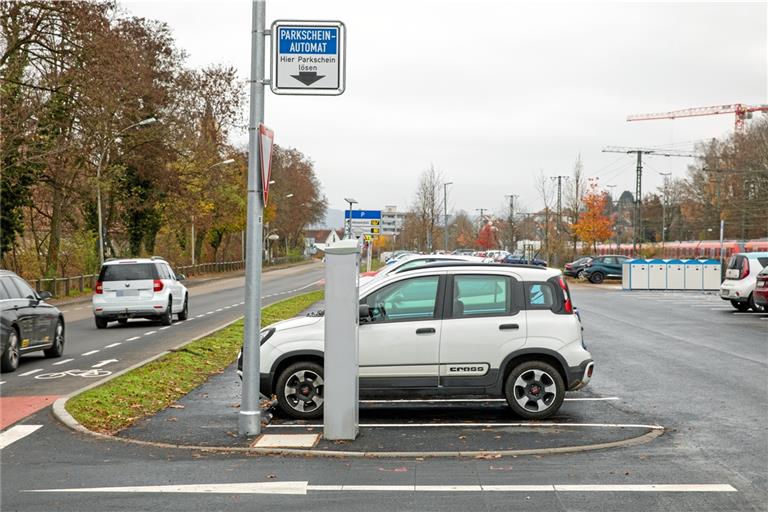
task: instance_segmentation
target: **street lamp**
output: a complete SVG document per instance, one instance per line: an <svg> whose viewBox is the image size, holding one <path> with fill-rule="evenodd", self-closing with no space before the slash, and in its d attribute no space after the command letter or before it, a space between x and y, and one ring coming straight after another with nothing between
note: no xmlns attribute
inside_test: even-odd
<svg viewBox="0 0 768 512"><path fill-rule="evenodd" d="M443 184L444 192L444 237L445 245L444 247L447 254L449 250L448 218L447 197L447 187L453 184L453 182L447 182Z"/></svg>
<svg viewBox="0 0 768 512"><path fill-rule="evenodd" d="M100 155L97 167L97 211L99 238L99 251L100 263L103 264L104 260L104 238L102 212L100 185L100 177L104 159L110 145L115 140L124 132L132 128L148 126L157 122L157 118L151 117L130 125L118 131L115 135L108 139L104 146Z"/></svg>
<svg viewBox="0 0 768 512"><path fill-rule="evenodd" d="M358 203L355 199L351 198L344 198L345 202L349 203L349 213L350 211L348 226L348 238L352 238L352 210L353 204L358 204Z"/></svg>

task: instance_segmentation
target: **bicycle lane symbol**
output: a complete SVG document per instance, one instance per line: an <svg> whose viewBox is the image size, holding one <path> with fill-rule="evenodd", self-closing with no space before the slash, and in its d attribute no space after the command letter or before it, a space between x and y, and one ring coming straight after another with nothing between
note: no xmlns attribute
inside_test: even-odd
<svg viewBox="0 0 768 512"><path fill-rule="evenodd" d="M90 378L106 377L112 374L112 372L107 370L91 368L93 369L83 370L75 369L57 372L48 373L36 375L34 379L45 380L55 379L67 376Z"/></svg>

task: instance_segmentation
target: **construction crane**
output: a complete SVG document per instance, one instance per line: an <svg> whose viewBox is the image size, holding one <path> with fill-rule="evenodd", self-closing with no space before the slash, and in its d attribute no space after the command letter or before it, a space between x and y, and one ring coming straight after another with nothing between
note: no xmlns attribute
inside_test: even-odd
<svg viewBox="0 0 768 512"><path fill-rule="evenodd" d="M740 103L735 104L730 104L706 107L698 107L659 113L643 114L631 115L627 117L627 121L636 121L666 119L673 119L685 117L692 117L712 115L727 114L731 113L735 114L735 132L739 133L743 132L746 120L752 117L753 112L768 112L768 105L747 105Z"/></svg>
<svg viewBox="0 0 768 512"><path fill-rule="evenodd" d="M607 146L601 152L636 154L637 161L636 174L636 186L634 210L633 229L633 251L636 257L636 254L639 236L642 232L641 228L642 218L641 212L642 198L642 155L652 155L672 157L696 157L701 155L685 151L677 150L635 147L627 147Z"/></svg>

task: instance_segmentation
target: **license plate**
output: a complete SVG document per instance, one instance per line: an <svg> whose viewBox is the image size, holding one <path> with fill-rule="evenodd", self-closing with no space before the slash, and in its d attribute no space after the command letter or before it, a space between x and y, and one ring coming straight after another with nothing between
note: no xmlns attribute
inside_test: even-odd
<svg viewBox="0 0 768 512"><path fill-rule="evenodd" d="M119 297L139 296L139 291L137 290L117 290L116 295Z"/></svg>

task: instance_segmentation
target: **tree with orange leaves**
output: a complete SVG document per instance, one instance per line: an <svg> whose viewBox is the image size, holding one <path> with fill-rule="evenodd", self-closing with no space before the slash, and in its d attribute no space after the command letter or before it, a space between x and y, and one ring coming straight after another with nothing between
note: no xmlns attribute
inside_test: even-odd
<svg viewBox="0 0 768 512"><path fill-rule="evenodd" d="M606 213L609 200L607 194L598 190L596 182L592 182L587 193L583 196L583 202L585 207L585 211L579 214L578 221L573 227L574 231L581 241L592 246L594 251L598 242L601 242L611 237L612 231L612 220Z"/></svg>

